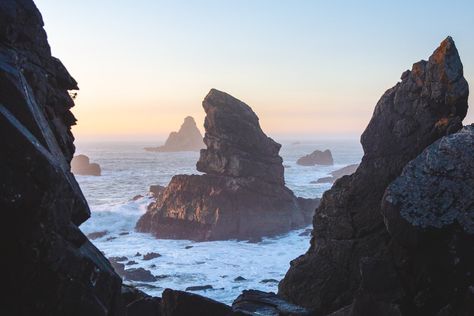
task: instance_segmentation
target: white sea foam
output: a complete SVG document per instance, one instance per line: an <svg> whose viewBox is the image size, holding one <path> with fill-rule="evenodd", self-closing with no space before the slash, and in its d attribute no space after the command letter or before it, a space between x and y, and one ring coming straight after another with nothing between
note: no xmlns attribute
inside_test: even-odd
<svg viewBox="0 0 474 316"><path fill-rule="evenodd" d="M134 201L130 200L133 196L146 193L150 184L166 185L174 174L198 174L194 167L199 155L195 152L167 153L146 152L141 148L154 144L89 143L91 144L79 144L77 152L87 154L93 162L99 162L104 173L101 177L81 176L76 177L91 207L92 217L80 227L86 234L99 231L108 231L105 236L92 241L107 257L116 256L125 256L129 259L138 263L129 267L142 267L161 277L157 281L145 284L138 282L138 287L152 295L161 295L162 290L167 287L183 290L190 286L203 285L212 285L214 289L198 292L198 293L229 304L245 289L256 289L277 292L277 283L271 280L281 280L289 266L289 262L306 251L309 246L309 236L300 236L304 229L273 238L264 238L262 242L254 243L233 240L229 241L197 242L182 240L169 240L155 239L152 235L134 232L134 227L139 217L146 211L146 207L151 200L147 197ZM281 153L284 159L286 183L298 196L309 197L320 197L331 184L309 184L314 180L328 175L331 171L359 161L361 156L360 145L355 141L322 141L297 145L287 145L283 147ZM336 164L332 166L305 167L296 165L297 158L314 150L331 148ZM163 256L147 261L134 255L138 252L142 254L157 252ZM234 281L240 276L246 279L242 281Z"/></svg>

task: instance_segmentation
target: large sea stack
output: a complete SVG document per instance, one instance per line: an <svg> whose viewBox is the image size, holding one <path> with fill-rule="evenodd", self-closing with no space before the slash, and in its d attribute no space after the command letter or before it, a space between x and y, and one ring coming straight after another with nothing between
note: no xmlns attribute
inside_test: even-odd
<svg viewBox="0 0 474 316"><path fill-rule="evenodd" d="M468 85L463 76L463 67L453 40L448 36L427 60L415 63L411 70L403 73L400 82L386 92L377 104L372 118L361 138L364 154L361 164L355 173L337 180L332 188L324 194L313 220L313 235L309 251L293 261L289 270L279 286L279 293L293 302L316 310L317 315L326 315L339 309L338 315L465 315L455 310L472 298L472 256L472 231L459 224L472 222L472 199L460 206L454 201L466 190L472 190L472 181L457 179L455 175L462 173L455 164L469 168L468 157L472 160L472 150L464 147L473 139L466 136L448 136L408 166L402 178L387 188L402 172L403 168L439 138L459 131L467 111ZM449 182L443 177L443 173L452 175ZM441 157L449 149L453 155ZM432 220L438 216L444 216L446 220ZM424 175L428 170L432 170L430 175ZM432 179L417 179L418 176Z"/></svg>
<svg viewBox="0 0 474 316"><path fill-rule="evenodd" d="M76 121L70 110L74 103L67 90L78 90L76 82L58 59L52 57L41 15L31 0L1 0L0 5L0 207L3 216L2 241L3 280L2 313L8 315L117 315L121 307L120 298L121 280L102 253L96 249L78 227L90 216L89 207L70 169L70 163L74 152L73 138L70 128Z"/></svg>
<svg viewBox="0 0 474 316"><path fill-rule="evenodd" d="M150 232L160 238L171 238L201 240L212 240L238 238L243 239L252 239L286 232L292 229L302 227L310 223L317 200L296 198L292 191L284 185L284 170L279 152L281 145L265 135L260 127L258 118L249 106L224 92L212 89L203 101L203 107L206 113L205 126L206 131L204 141L208 148L202 150L197 165L198 170L207 174L201 175L175 175L158 200L149 206L147 213L142 216L137 224L137 231Z"/></svg>
<svg viewBox="0 0 474 316"><path fill-rule="evenodd" d="M148 151L167 152L190 151L198 151L204 148L203 138L199 130L193 117L189 116L185 118L178 132L171 132L168 138L163 146L155 147L148 147L144 149Z"/></svg>

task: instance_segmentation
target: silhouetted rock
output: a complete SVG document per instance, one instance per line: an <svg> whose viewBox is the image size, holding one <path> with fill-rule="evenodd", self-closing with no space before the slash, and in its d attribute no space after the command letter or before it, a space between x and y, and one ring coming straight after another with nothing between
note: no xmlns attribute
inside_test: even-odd
<svg viewBox="0 0 474 316"><path fill-rule="evenodd" d="M331 172L331 177L325 177L321 178L316 181L312 181L311 183L332 183L343 176L352 174L356 171L359 165L360 164L353 164Z"/></svg>
<svg viewBox="0 0 474 316"><path fill-rule="evenodd" d="M125 256L116 256L108 258L110 262L111 261L120 262L126 261L129 259Z"/></svg>
<svg viewBox="0 0 474 316"><path fill-rule="evenodd" d="M268 283L279 283L279 281L275 279L264 279L259 282L265 284Z"/></svg>
<svg viewBox="0 0 474 316"><path fill-rule="evenodd" d="M186 291L198 291L212 289L214 288L210 285L204 285L202 286L191 286L186 288Z"/></svg>
<svg viewBox="0 0 474 316"><path fill-rule="evenodd" d="M171 132L168 138L163 146L157 147L148 147L144 149L148 151L167 152L190 151L198 151L204 147L203 137L197 127L193 117L189 116L185 118L178 132Z"/></svg>
<svg viewBox="0 0 474 316"><path fill-rule="evenodd" d="M321 151L319 150L315 150L310 154L302 157L298 159L296 163L299 165L305 166L324 165L333 165L334 161L330 150Z"/></svg>
<svg viewBox="0 0 474 316"><path fill-rule="evenodd" d="M92 240L93 240L103 237L108 234L108 231L99 231L97 232L93 232L88 234L87 237Z"/></svg>
<svg viewBox="0 0 474 316"><path fill-rule="evenodd" d="M138 264L139 263L133 260L131 260L126 263L127 266L134 265Z"/></svg>
<svg viewBox="0 0 474 316"><path fill-rule="evenodd" d="M197 316L228 316L232 315L232 310L230 306L196 294L180 291L168 289L165 289L162 294L162 316L186 316L190 315Z"/></svg>
<svg viewBox="0 0 474 316"><path fill-rule="evenodd" d="M150 232L160 238L207 240L232 239L230 238L257 240L263 236L280 234L309 224L319 199L308 199L296 198L291 190L284 186L282 158L278 154L280 145L264 134L260 127L257 117L248 105L223 92L212 89L203 101L203 106L206 112L205 126L206 132L204 140L208 148L202 150L197 166L197 170L208 173L203 175L175 175L169 184L138 222L136 227L139 232Z"/></svg>
<svg viewBox="0 0 474 316"><path fill-rule="evenodd" d="M153 282L157 280L156 277L152 275L150 271L143 268L130 268L123 271L123 277L127 280L145 282Z"/></svg>
<svg viewBox="0 0 474 316"><path fill-rule="evenodd" d="M76 155L78 156L74 156L71 162L71 170L74 174L79 175L85 175L100 176L101 174L101 169L98 163L90 163L89 159L90 158L85 155Z"/></svg>
<svg viewBox="0 0 474 316"><path fill-rule="evenodd" d="M238 315L263 315L273 316L284 315L290 315L295 316L312 315L308 309L289 303L274 293L270 293L254 290L244 290L240 296L232 303L232 310Z"/></svg>
<svg viewBox="0 0 474 316"><path fill-rule="evenodd" d="M323 315L351 305L361 284L361 258L380 258L390 262L388 243L391 237L385 226L380 207L385 190L389 184L399 176L407 163L416 157L428 146L441 137L459 130L462 126L461 122L467 111L468 85L463 76L462 64L452 38L447 38L433 54L428 61L421 61L414 64L412 70L403 73L401 82L386 92L377 104L373 116L361 138L364 154L361 164L354 174L338 179L330 190L325 192L313 221L313 235L310 248L306 254L292 261L289 270L279 286L279 293L290 301L316 310ZM437 247L435 240L431 240L430 247ZM439 277L426 271L433 278ZM363 302L364 291L359 297Z"/></svg>
<svg viewBox="0 0 474 316"><path fill-rule="evenodd" d="M153 252L149 252L151 253L146 253L148 254L143 255L143 260L151 260L155 258L161 257L161 254Z"/></svg>
<svg viewBox="0 0 474 316"><path fill-rule="evenodd" d="M77 121L69 109L75 104L67 91L78 89L76 82L57 58L52 57L41 15L31 0L1 0L0 6L0 208L4 225L2 229L2 257L9 258L1 268L6 272L1 282L8 293L2 296L2 315L111 315L120 309L120 279L108 261L78 228L90 215L89 207L70 169L70 163L74 152L73 137L69 128Z"/></svg>
<svg viewBox="0 0 474 316"><path fill-rule="evenodd" d="M243 277L241 276L237 276L239 277L234 278L234 281L238 282L242 281L246 281L247 280Z"/></svg>

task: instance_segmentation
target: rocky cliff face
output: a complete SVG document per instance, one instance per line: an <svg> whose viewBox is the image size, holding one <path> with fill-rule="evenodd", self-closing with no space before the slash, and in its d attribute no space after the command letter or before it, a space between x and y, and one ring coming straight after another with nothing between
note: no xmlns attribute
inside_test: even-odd
<svg viewBox="0 0 474 316"><path fill-rule="evenodd" d="M151 151L166 152L189 151L198 151L204 147L203 138L199 130L193 117L189 116L185 118L185 119L178 132L171 132L168 138L163 146L157 147L148 147L144 150Z"/></svg>
<svg viewBox="0 0 474 316"><path fill-rule="evenodd" d="M11 315L110 315L119 313L121 280L114 272L109 263L77 227L91 215L87 204L70 170L69 163L74 153L73 138L69 127L76 122L70 110L74 104L67 91L77 89L77 84L58 59L52 57L44 30L41 16L33 2L28 0L2 0L0 4L0 145L1 149L0 178L0 207L7 227L2 228L3 239L2 254L7 265L4 280L8 293L2 307L3 311Z"/></svg>
<svg viewBox="0 0 474 316"><path fill-rule="evenodd" d="M388 246L390 235L386 228L381 212L382 197L388 185L400 175L403 168L408 162L416 157L428 146L442 136L455 132L461 128L461 122L467 111L468 85L463 76L463 68L453 40L449 36L435 51L428 61L421 61L414 64L411 71L407 71L402 74L402 80L384 94L376 106L373 116L361 139L364 150L364 156L358 169L354 174L339 179L330 190L324 194L313 220L314 230L310 248L306 254L292 261L291 266L279 287L279 292L293 302L316 309L320 314L326 314L351 303L357 290L361 285L361 272L368 271L391 271L389 267L369 258L381 258L390 262ZM390 294L396 296L401 294L395 292Z"/></svg>
<svg viewBox="0 0 474 316"><path fill-rule="evenodd" d="M317 200L298 199L284 184L282 160L278 153L281 146L264 134L260 127L257 117L249 106L227 94L213 89L209 93L202 103L206 113L205 126L206 130L205 141L207 148L202 150L197 166L198 170L208 173L203 175L179 175L174 177L159 199L149 207L147 213L141 217L137 224L137 230L144 232L150 232L161 238L184 238L198 240L210 240L235 238L250 239L282 233L309 224Z"/></svg>

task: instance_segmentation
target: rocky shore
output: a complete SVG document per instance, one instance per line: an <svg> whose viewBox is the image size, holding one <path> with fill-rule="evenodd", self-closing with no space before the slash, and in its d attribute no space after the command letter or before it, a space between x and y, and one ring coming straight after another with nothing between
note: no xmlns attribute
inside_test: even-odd
<svg viewBox="0 0 474 316"><path fill-rule="evenodd" d="M141 217L137 224L137 230L141 232L149 232L160 238L203 240L236 239L252 239L284 233L309 224L319 199L299 199L284 184L284 170L279 152L281 145L265 135L261 129L256 115L249 106L237 99L223 92L212 89L203 101L203 107L206 113L205 126L206 133L204 140L207 148L202 150L197 165L197 170L206 173L202 175L175 175L167 187L156 201L148 207L147 213Z"/></svg>
<svg viewBox="0 0 474 316"><path fill-rule="evenodd" d="M313 220L313 235L308 252L292 261L289 270L279 286L279 293L292 302L315 310L317 315L373 315L467 315L473 313L473 291L474 281L472 215L472 146L472 126L459 131L468 108L468 85L463 75L463 68L454 41L448 36L427 60L415 63L411 70L403 73L400 82L386 92L377 104L373 116L361 138L364 154L361 164L354 174L338 179L331 189L325 192Z"/></svg>

